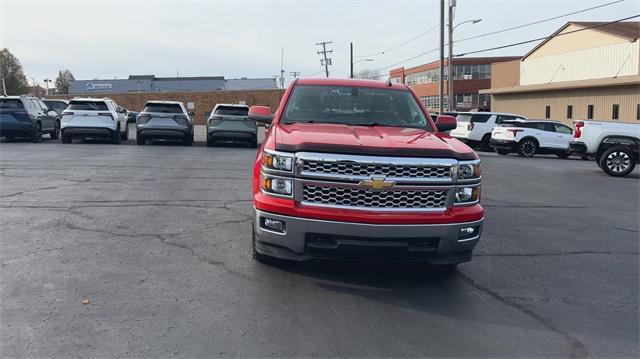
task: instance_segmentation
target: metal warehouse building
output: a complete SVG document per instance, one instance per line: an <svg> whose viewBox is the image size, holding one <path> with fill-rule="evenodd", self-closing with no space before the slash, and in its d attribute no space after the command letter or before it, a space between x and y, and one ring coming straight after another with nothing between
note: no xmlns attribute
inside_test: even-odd
<svg viewBox="0 0 640 359"><path fill-rule="evenodd" d="M533 119L550 119L559 120L569 124L576 120L588 119L633 122L640 120L640 22L605 23L601 22L569 22L519 60L493 64L491 88L479 92L491 95L492 111L517 113Z"/></svg>
<svg viewBox="0 0 640 359"><path fill-rule="evenodd" d="M130 75L128 79L98 80L79 80L70 82L70 94L81 94L85 95L100 94L126 93L133 92L171 92L194 91L214 91L263 90L278 89L275 78L256 78L226 79L222 76L204 77L157 77L154 75Z"/></svg>

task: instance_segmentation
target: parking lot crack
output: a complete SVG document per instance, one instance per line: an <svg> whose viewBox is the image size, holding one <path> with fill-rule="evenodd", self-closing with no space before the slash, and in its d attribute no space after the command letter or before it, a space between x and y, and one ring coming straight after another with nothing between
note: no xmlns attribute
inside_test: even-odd
<svg viewBox="0 0 640 359"><path fill-rule="evenodd" d="M461 272L457 272L460 278L477 290L483 293L505 305L517 310L531 318L548 329L564 338L569 346L571 358L584 358L588 356L588 352L584 344L579 339L567 332L557 327L549 320L527 307L519 303L515 300L506 296L504 296L489 288L479 284L469 276Z"/></svg>

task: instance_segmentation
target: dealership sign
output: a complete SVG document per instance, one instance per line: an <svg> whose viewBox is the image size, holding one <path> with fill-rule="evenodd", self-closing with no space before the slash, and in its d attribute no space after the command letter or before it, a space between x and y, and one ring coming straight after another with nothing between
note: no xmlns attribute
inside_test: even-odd
<svg viewBox="0 0 640 359"><path fill-rule="evenodd" d="M112 84L110 83L87 83L86 86L86 90L97 90L108 89L112 89Z"/></svg>

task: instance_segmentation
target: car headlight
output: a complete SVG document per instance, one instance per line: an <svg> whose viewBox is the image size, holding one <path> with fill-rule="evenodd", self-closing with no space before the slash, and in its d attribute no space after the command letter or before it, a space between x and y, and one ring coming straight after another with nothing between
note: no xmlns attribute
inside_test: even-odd
<svg viewBox="0 0 640 359"><path fill-rule="evenodd" d="M463 187L457 187L455 193L455 203L458 204L473 203L478 201L480 197L480 186L465 186Z"/></svg>
<svg viewBox="0 0 640 359"><path fill-rule="evenodd" d="M458 165L457 178L460 180L480 178L481 172L481 168L480 161L476 163L461 163Z"/></svg>
<svg viewBox="0 0 640 359"><path fill-rule="evenodd" d="M272 194L280 195L285 196L292 196L293 186L293 181L289 178L275 177L263 174L261 174L260 179L260 188L265 192Z"/></svg>
<svg viewBox="0 0 640 359"><path fill-rule="evenodd" d="M289 155L280 153L275 153L264 151L262 159L262 166L267 169L272 170L287 172L293 172L293 167L294 159L293 155Z"/></svg>

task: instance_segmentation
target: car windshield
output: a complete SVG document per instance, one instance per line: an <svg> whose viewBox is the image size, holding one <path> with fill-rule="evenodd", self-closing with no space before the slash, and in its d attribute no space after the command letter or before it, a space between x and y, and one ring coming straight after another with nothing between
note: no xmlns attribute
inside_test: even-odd
<svg viewBox="0 0 640 359"><path fill-rule="evenodd" d="M296 123L331 123L348 125L405 127L420 128L432 131L431 126L415 98L409 91L389 89L343 86L327 86L302 85L296 86L288 102L280 122L285 124Z"/></svg>
<svg viewBox="0 0 640 359"><path fill-rule="evenodd" d="M5 109L24 109L24 106L22 102L18 99L0 99L0 108Z"/></svg>
<svg viewBox="0 0 640 359"><path fill-rule="evenodd" d="M219 115L240 116L248 116L248 108L246 107L232 106L220 106L218 107L217 107L214 114Z"/></svg>
<svg viewBox="0 0 640 359"><path fill-rule="evenodd" d="M144 108L143 112L169 113L183 114L181 106L177 104L157 103L147 103Z"/></svg>
<svg viewBox="0 0 640 359"><path fill-rule="evenodd" d="M51 109L55 109L62 110L66 108L67 106L67 104L61 101L56 101L44 100L44 102L50 110Z"/></svg>
<svg viewBox="0 0 640 359"><path fill-rule="evenodd" d="M67 108L68 110L85 111L107 111L109 110L105 102L101 101L71 101Z"/></svg>

